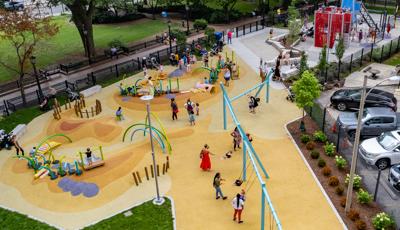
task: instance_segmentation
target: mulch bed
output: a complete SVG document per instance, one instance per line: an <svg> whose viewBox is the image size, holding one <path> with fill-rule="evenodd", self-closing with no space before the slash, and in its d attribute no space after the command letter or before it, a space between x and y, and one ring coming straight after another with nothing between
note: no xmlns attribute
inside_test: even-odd
<svg viewBox="0 0 400 230"><path fill-rule="evenodd" d="M338 212L349 229L357 229L355 221L353 221L347 216L341 203L345 202L347 187L345 183L346 174L349 173L350 166L350 162L348 162L347 167L340 171L335 164L335 158L327 156L324 151L323 146L324 144L316 142L316 146L314 150L317 150L320 154L320 158L325 160L326 164L331 170L331 175L326 177L322 173L322 169L318 165L318 159L312 159L310 155L311 151L306 149L306 144L303 144L300 139L301 135L306 134L312 137L313 133L319 129L317 124L307 115L304 119L306 129L306 133L302 133L299 129L300 123L300 119L288 124L287 128L299 147L310 166ZM372 218L378 213L382 211L378 204L372 201L369 205L364 205L357 202L357 196L355 191L353 190L352 209L360 213L360 219L366 223L367 229L374 229L372 222ZM328 184L329 176L336 176L339 180L339 185L344 189L344 193L341 195L336 194L336 187L333 187Z"/></svg>

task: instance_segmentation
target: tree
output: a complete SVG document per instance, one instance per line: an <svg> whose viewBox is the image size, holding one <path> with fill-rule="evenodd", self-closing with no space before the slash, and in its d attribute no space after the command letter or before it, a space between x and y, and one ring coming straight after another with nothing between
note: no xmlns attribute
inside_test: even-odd
<svg viewBox="0 0 400 230"><path fill-rule="evenodd" d="M318 98L320 95L321 91L321 87L319 83L317 78L315 77L313 73L307 70L302 74L300 79L295 82L292 87L293 91L295 95L295 102L297 106L303 110L303 119L305 115L305 108L308 107L312 107L314 104L314 100Z"/></svg>
<svg viewBox="0 0 400 230"><path fill-rule="evenodd" d="M295 39L298 38L301 28L302 23L300 19L300 15L295 5L296 1L294 0L292 0L291 4L288 8L288 21L289 37L291 42L290 43L294 42Z"/></svg>
<svg viewBox="0 0 400 230"><path fill-rule="evenodd" d="M176 38L176 41L177 45L181 51L184 51L186 47L186 45L187 37L185 32L181 31L178 29L174 29L172 30L171 31L171 36L174 38Z"/></svg>
<svg viewBox="0 0 400 230"><path fill-rule="evenodd" d="M17 58L17 66L1 59L0 65L18 74L19 76L19 85L23 104L26 105L26 100L24 90L24 81L23 81L29 60L34 52L35 47L39 41L48 39L53 36L58 32L59 28L56 24L52 22L50 18L36 18L34 14L30 10L26 9L20 12L14 11L8 11L0 8L0 38L4 41L8 41L15 50Z"/></svg>
<svg viewBox="0 0 400 230"><path fill-rule="evenodd" d="M220 5L222 8L224 12L226 20L229 24L230 20L230 14L236 4L238 0L221 0L217 1L218 5Z"/></svg>
<svg viewBox="0 0 400 230"><path fill-rule="evenodd" d="M53 5L57 5L61 3L67 6L71 12L72 16L71 20L73 21L78 30L83 46L85 49L85 54L89 59L90 62L96 54L93 33L92 19L95 11L95 7L98 0L47 0Z"/></svg>
<svg viewBox="0 0 400 230"><path fill-rule="evenodd" d="M152 18L153 20L157 19L155 17L156 12L155 11L159 4L160 4L161 0L147 0L147 2L151 9L152 14Z"/></svg>
<svg viewBox="0 0 400 230"><path fill-rule="evenodd" d="M328 65L326 58L327 58L327 47L325 44L321 51L319 58L319 62L318 67L320 75L320 77L322 77ZM326 79L325 80L326 82Z"/></svg>
<svg viewBox="0 0 400 230"><path fill-rule="evenodd" d="M299 72L300 77L305 71L309 69L308 67L307 60L307 56L305 52L303 51L301 54L300 64L299 71Z"/></svg>
<svg viewBox="0 0 400 230"><path fill-rule="evenodd" d="M338 60L338 75L337 77L339 81L340 79L340 73L341 59L342 59L345 52L345 50L344 39L341 37L338 42L336 46L335 47L335 54Z"/></svg>

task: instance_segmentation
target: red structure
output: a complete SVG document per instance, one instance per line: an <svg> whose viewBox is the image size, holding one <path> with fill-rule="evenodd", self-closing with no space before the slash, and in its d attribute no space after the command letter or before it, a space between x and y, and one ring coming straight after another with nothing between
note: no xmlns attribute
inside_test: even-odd
<svg viewBox="0 0 400 230"><path fill-rule="evenodd" d="M314 26L315 30L314 47L322 47L328 44L328 39L330 40L329 44L329 48L333 47L336 35L339 34L340 36L349 35L351 28L351 11L344 12L341 8L333 7L326 7L326 8L315 11L315 19Z"/></svg>

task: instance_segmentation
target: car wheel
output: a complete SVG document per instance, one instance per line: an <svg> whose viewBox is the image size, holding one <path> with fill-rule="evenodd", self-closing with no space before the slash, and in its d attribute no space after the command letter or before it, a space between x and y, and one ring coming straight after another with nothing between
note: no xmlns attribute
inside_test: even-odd
<svg viewBox="0 0 400 230"><path fill-rule="evenodd" d="M390 166L390 160L388 159L381 159L377 161L376 164L376 165L378 168L379 169L383 170Z"/></svg>
<svg viewBox="0 0 400 230"><path fill-rule="evenodd" d="M400 183L398 183L393 186L393 187L399 191L400 191Z"/></svg>
<svg viewBox="0 0 400 230"><path fill-rule="evenodd" d="M356 135L356 131L354 130L352 130L348 132L348 136L351 141L353 141L354 140Z"/></svg>
<svg viewBox="0 0 400 230"><path fill-rule="evenodd" d="M345 111L347 109L347 105L343 102L341 102L337 104L337 109L340 111Z"/></svg>

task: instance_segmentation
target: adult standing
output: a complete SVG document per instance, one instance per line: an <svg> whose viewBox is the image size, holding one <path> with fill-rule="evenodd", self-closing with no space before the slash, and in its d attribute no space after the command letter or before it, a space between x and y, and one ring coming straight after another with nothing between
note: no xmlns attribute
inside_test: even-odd
<svg viewBox="0 0 400 230"><path fill-rule="evenodd" d="M232 38L233 34L231 30L228 30L227 35L228 44L232 44Z"/></svg>
<svg viewBox="0 0 400 230"><path fill-rule="evenodd" d="M224 71L224 74L225 86L228 86L229 88L229 82L231 77L231 73L229 69L227 67Z"/></svg>
<svg viewBox="0 0 400 230"><path fill-rule="evenodd" d="M275 68L274 76L273 80L278 80L279 82L280 78L280 67L282 56L282 54L280 54L277 58Z"/></svg>
<svg viewBox="0 0 400 230"><path fill-rule="evenodd" d="M244 201L245 200L241 199L241 194L238 193L234 199L232 201L232 206L234 209L233 221L234 221L238 220L238 224L243 223L243 220L242 222L241 217L242 211L244 207Z"/></svg>
<svg viewBox="0 0 400 230"><path fill-rule="evenodd" d="M221 175L218 171L214 177L213 182L213 187L215 188L216 194L216 199L218 199L222 197L222 200L226 200L227 198L227 197L223 195L221 188L222 181L224 181L225 180L221 178Z"/></svg>
<svg viewBox="0 0 400 230"><path fill-rule="evenodd" d="M242 138L239 131L237 127L236 126L234 130L231 134L231 135L233 138L234 147L234 151L236 151L236 147L237 148L241 149L240 145L242 141Z"/></svg>
<svg viewBox="0 0 400 230"><path fill-rule="evenodd" d="M18 140L17 142L17 138L16 135L13 135L11 141L12 143L15 147L16 151L16 155L19 156L19 155L20 150L23 157L24 155L24 151L22 147L20 146Z"/></svg>
<svg viewBox="0 0 400 230"><path fill-rule="evenodd" d="M210 171L211 167L210 153L212 155L214 155L210 152L209 151L209 147L206 143L201 151L200 155L201 161L200 168L204 171Z"/></svg>
<svg viewBox="0 0 400 230"><path fill-rule="evenodd" d="M360 44L363 38L363 33L362 29L360 29L358 35L359 42Z"/></svg>
<svg viewBox="0 0 400 230"><path fill-rule="evenodd" d="M192 111L193 113L194 109L194 105L193 102L191 102L190 98L188 98L186 104L185 102L184 106L186 109L188 113L188 115L190 115Z"/></svg>
<svg viewBox="0 0 400 230"><path fill-rule="evenodd" d="M176 103L174 98L172 98L171 101L172 117L173 120L178 119L177 114L179 112L178 108L177 103Z"/></svg>

